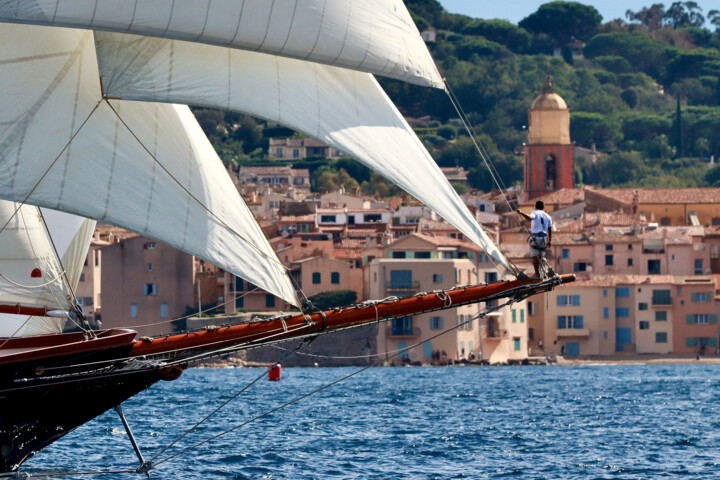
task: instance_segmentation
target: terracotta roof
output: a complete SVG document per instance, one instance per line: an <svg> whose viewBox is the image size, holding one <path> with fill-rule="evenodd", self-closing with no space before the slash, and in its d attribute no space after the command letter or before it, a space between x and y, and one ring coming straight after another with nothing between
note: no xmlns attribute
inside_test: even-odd
<svg viewBox="0 0 720 480"><path fill-rule="evenodd" d="M570 204L584 200L584 191L581 189L561 189L550 193L540 197L524 201L519 204L522 206L534 206L537 200L542 200L547 205L559 204L564 205Z"/></svg>
<svg viewBox="0 0 720 480"><path fill-rule="evenodd" d="M641 204L666 204L689 203L720 203L720 188L678 188L676 189L596 189L595 191L602 194L624 202L632 204L634 192L637 191L638 195L638 202Z"/></svg>
<svg viewBox="0 0 720 480"><path fill-rule="evenodd" d="M367 244L367 238L344 238L337 244L335 244L335 248L352 249L364 249Z"/></svg>

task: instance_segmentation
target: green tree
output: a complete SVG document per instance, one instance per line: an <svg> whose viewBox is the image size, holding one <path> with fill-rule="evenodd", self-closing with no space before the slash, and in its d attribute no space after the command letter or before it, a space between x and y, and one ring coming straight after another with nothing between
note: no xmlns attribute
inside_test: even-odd
<svg viewBox="0 0 720 480"><path fill-rule="evenodd" d="M375 172L372 172L370 179L362 183L360 187L362 192L371 195L376 195L382 198L387 198L395 196L399 196L402 194L402 190L391 182Z"/></svg>
<svg viewBox="0 0 720 480"><path fill-rule="evenodd" d="M654 4L650 7L644 7L640 10L636 12L629 10L626 11L626 17L628 20L638 22L646 31L651 32L661 29L663 25L663 19L665 14L664 5L662 4Z"/></svg>
<svg viewBox="0 0 720 480"><path fill-rule="evenodd" d="M531 36L526 30L515 25L505 20L494 19L492 20L485 20L477 19L468 24L463 28L462 33L470 35L480 35L489 40L505 46L512 51L518 53L524 52L530 46Z"/></svg>
<svg viewBox="0 0 720 480"><path fill-rule="evenodd" d="M323 292L314 295L308 298L314 304L312 305L320 310L328 310L337 307L353 305L357 300L357 295L355 291L343 289L345 290L338 290Z"/></svg>
<svg viewBox="0 0 720 480"><path fill-rule="evenodd" d="M336 170L331 167L328 166L322 167L316 171L317 176L315 182L315 188L320 191L331 192L341 186L343 186L347 192L359 186L358 182L353 178L343 169Z"/></svg>
<svg viewBox="0 0 720 480"><path fill-rule="evenodd" d="M599 148L607 150L614 150L618 141L622 140L622 134L617 119L611 116L596 113L578 112L573 112L571 116L571 138L579 144L588 148L595 144Z"/></svg>
<svg viewBox="0 0 720 480"><path fill-rule="evenodd" d="M530 32L548 35L556 41L562 44L569 42L573 38L587 40L593 35L603 18L594 7L576 2L554 1L540 6L538 10L520 22L519 26Z"/></svg>
<svg viewBox="0 0 720 480"><path fill-rule="evenodd" d="M705 22L705 18L701 13L702 9L695 1L688 1L682 2L676 1L671 4L666 11L663 17L667 25L674 29L689 26L701 27Z"/></svg>
<svg viewBox="0 0 720 480"><path fill-rule="evenodd" d="M583 51L586 57L593 59L602 56L619 56L625 58L636 71L643 72L655 78L660 78L663 68L669 56L668 48L662 41L652 39L643 33L637 33L617 32L619 33L600 34L593 37L586 45Z"/></svg>
<svg viewBox="0 0 720 480"><path fill-rule="evenodd" d="M603 187L618 186L631 183L643 177L646 171L646 167L643 160L642 155L638 152L617 152L610 155L600 158L597 163L597 180Z"/></svg>

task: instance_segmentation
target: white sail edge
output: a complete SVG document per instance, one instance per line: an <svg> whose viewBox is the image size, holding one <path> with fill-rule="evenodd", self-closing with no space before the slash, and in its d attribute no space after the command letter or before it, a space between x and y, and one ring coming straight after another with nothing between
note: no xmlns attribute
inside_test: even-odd
<svg viewBox="0 0 720 480"><path fill-rule="evenodd" d="M405 5L400 0L288 0L281 2L270 2L266 0L225 0L178 2L166 0L1 0L0 5L0 21L109 31L182 40L260 52L367 72L421 85L443 88L444 83Z"/></svg>
<svg viewBox="0 0 720 480"><path fill-rule="evenodd" d="M200 44L96 31L96 45L101 73L107 94L114 97L135 100L159 102L175 102L238 111L277 122L315 138L351 156L388 179L430 207L483 249L494 261L513 272L506 258L482 229L415 134L371 74L259 53L227 49Z"/></svg>
<svg viewBox="0 0 720 480"><path fill-rule="evenodd" d="M253 283L295 306L299 302L289 277L245 204L197 122L186 106L112 100L102 102L92 31L5 24L0 30L0 85L7 93L0 114L0 197L11 200L27 199L27 203L75 214L123 227L202 258ZM17 78L27 79L23 85L18 85Z"/></svg>

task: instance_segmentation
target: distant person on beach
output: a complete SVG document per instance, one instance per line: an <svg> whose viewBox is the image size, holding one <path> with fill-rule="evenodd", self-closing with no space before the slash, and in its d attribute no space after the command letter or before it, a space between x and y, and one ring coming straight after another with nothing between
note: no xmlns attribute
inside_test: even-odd
<svg viewBox="0 0 720 480"><path fill-rule="evenodd" d="M565 354L565 344L563 344L562 343L560 352L561 356L564 356Z"/></svg>
<svg viewBox="0 0 720 480"><path fill-rule="evenodd" d="M530 247L530 252L533 259L533 264L536 278L540 277L539 269L541 257L545 255L546 249L551 247L552 235L552 219L544 210L544 202L539 200L535 203L535 209L529 215L518 209L515 211L524 219L531 222L531 234L528 240Z"/></svg>
<svg viewBox="0 0 720 480"><path fill-rule="evenodd" d="M543 347L543 343L542 339L540 340L539 340L538 344L539 350L544 351Z"/></svg>
<svg viewBox="0 0 720 480"><path fill-rule="evenodd" d="M705 355L706 347L704 342L700 342L700 348L699 352L700 356L704 356Z"/></svg>

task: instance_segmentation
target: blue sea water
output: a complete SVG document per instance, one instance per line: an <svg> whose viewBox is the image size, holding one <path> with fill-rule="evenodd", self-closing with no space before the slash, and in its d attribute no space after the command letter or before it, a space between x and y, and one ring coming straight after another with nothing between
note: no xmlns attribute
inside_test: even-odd
<svg viewBox="0 0 720 480"><path fill-rule="evenodd" d="M720 477L720 365L608 365L600 366L374 368L157 466L151 474L154 479L576 479L699 479ZM258 368L240 369L191 369L175 382L163 382L125 402L124 409L145 456L150 457L263 372ZM138 463L114 410L83 426L33 457L21 469L28 473L126 469ZM282 382L259 381L158 460L240 423L356 370L352 368L284 368ZM128 473L89 477L114 479L141 478Z"/></svg>

